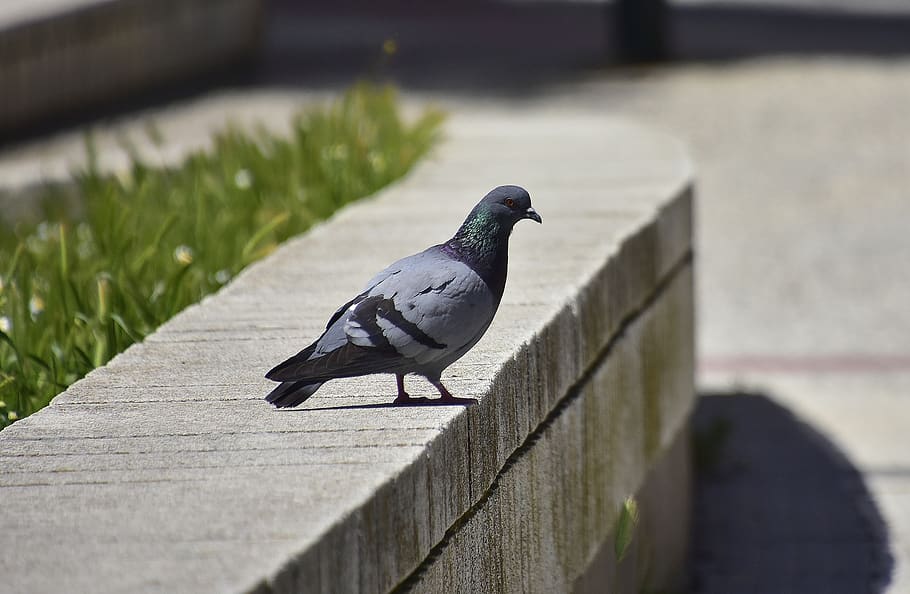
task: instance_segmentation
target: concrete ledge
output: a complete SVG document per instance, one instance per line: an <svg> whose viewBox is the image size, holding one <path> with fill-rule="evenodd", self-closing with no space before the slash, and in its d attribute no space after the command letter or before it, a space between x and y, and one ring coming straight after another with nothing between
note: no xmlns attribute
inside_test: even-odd
<svg viewBox="0 0 910 594"><path fill-rule="evenodd" d="M0 86L3 90L0 100L0 132L18 129L46 118L121 98L134 91L216 67L253 51L260 35L263 0L24 0L6 0L0 8Z"/></svg>
<svg viewBox="0 0 910 594"><path fill-rule="evenodd" d="M440 586L465 591L482 582L494 590L558 588L595 578L622 499L643 489L650 469L679 468L677 452L694 396L691 235L691 171L675 140L618 120L495 114L451 120L448 139L433 158L397 187L351 207L248 270L220 293L183 312L153 335L62 393L50 407L0 432L0 502L0 546L11 554L10 566L30 568L7 576L14 591L301 591L386 591L398 586L430 591ZM381 376L330 383L300 411L276 412L260 400L268 387L263 371L316 336L328 315L372 273L393 259L448 237L482 193L501 182L526 185L545 221L541 227L519 225L513 234L509 283L499 314L484 340L443 377L453 393L481 398L477 407L364 408L392 401L395 381ZM648 587L669 584L679 575L688 517L671 517L667 538L636 547L652 551ZM677 510L688 499L685 467L678 472ZM411 393L430 395L433 389L413 379Z"/></svg>
<svg viewBox="0 0 910 594"><path fill-rule="evenodd" d="M688 262L682 264L664 290L616 336L594 366L513 454L480 500L459 522L405 586L419 592L476 592L488 590L491 582L499 592L639 591L682 591L686 585L684 566L690 510L687 430L683 431L693 380L692 372L692 274ZM619 573L613 551L613 532L624 498L634 493L641 501L647 535L639 540ZM651 468L660 469L646 481Z"/></svg>

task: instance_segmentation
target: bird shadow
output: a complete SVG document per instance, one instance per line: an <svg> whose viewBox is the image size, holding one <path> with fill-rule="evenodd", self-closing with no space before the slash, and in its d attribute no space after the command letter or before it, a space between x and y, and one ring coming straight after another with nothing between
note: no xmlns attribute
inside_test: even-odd
<svg viewBox="0 0 910 594"><path fill-rule="evenodd" d="M448 406L467 407L478 403L478 400L474 398L460 398L455 401L444 401L438 398L429 398L421 397L419 398L414 398L409 402L394 402L364 404L342 405L308 408L280 409L284 412L304 412L325 411L352 410L385 409L403 408Z"/></svg>

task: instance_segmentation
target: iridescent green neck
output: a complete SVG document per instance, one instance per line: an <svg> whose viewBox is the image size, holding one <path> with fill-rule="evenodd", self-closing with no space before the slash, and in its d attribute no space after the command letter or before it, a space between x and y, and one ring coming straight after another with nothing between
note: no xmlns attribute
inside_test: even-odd
<svg viewBox="0 0 910 594"><path fill-rule="evenodd" d="M508 258L508 241L511 229L498 220L484 205L479 205L468 217L451 240L443 245L443 249L456 259L465 263L476 272L490 288L498 300L504 291Z"/></svg>
<svg viewBox="0 0 910 594"><path fill-rule="evenodd" d="M457 242L461 248L469 252L475 257L483 258L483 256L495 252L500 243L501 225L487 209L480 210L478 209L467 218L453 238L452 242Z"/></svg>

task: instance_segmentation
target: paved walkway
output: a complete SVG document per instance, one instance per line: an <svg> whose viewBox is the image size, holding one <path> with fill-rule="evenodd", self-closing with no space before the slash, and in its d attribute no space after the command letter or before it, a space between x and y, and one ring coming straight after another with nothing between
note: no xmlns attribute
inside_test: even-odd
<svg viewBox="0 0 910 594"><path fill-rule="evenodd" d="M780 507L762 513L792 518L794 501L831 501L830 484L849 484L859 475L862 488L842 490L838 496L850 498L829 520L836 523L846 510L874 509L861 517L869 528L881 517L887 537L874 539L875 564L851 562L850 546L834 551L827 542L808 541L795 534L775 533L795 559L836 560L836 572L853 568L872 590L882 589L873 575L892 561L888 592L910 592L910 438L905 419L910 418L910 277L906 273L910 255L908 190L910 186L910 55L905 15L884 24L863 20L862 35L827 37L816 29L808 37L818 42L803 55L773 56L791 47L771 36L762 44L731 29L711 40L682 40L694 57L715 57L736 45L734 62L687 62L660 69L625 71L578 68L596 62L603 29L590 10L573 5L558 22L544 7L517 22L515 37L496 36L495 17L482 27L469 17L451 20L456 31L473 35L432 55L433 41L420 17L383 24L368 17L357 21L356 47L327 49L338 68L306 71L322 59L316 54L293 67L290 59L301 43L288 34L295 22L290 14L270 39L270 58L260 75L259 86L193 99L154 113L176 145L198 142L200 130L182 135L180 125L167 127L192 111L245 118L279 118L300 100L312 99L311 84L332 88L339 80L362 71L383 37L391 34L399 40L398 68L378 69L400 77L413 101L437 100L456 113L470 113L491 103L516 113L556 110L578 117L605 112L632 117L676 134L691 144L698 170L698 266L699 342L702 386L716 394L748 391L762 398L725 402L717 396L707 400L708 411L733 420L729 451L744 461L739 476L756 480L749 496ZM737 535L717 531L733 500L725 495L700 506L696 551L704 557L735 546ZM774 572L751 557L726 555L699 570L701 591L714 591L712 577L739 575L752 585ZM766 482L777 461L792 455L809 466L832 463L824 482L801 481L789 491ZM44 154L42 167L55 168L57 147L74 146L78 135L32 145L28 150ZM798 419L810 428L787 441L794 449L741 447L740 443L774 443L783 427L789 432ZM523 47L474 70L464 66L486 50L514 46ZM868 533L844 530L847 545L868 544ZM810 449L816 433L831 443L824 456ZM772 581L751 591L783 591L784 584ZM0 169L17 157L9 149L0 156ZM563 44L545 34L554 30L573 42ZM689 24L688 32L711 30L702 22ZM739 488L707 483L705 492ZM846 514L843 526L856 526L857 515ZM802 472L781 473L789 481L806 477ZM534 71L534 59L547 53L540 70ZM755 417L748 414L756 406L769 413ZM786 586L803 592L801 581ZM452 69L429 69L436 62ZM140 131L141 121L126 125Z"/></svg>
<svg viewBox="0 0 910 594"><path fill-rule="evenodd" d="M861 509L870 495L887 527L889 548L894 561L890 592L910 592L910 433L905 429L910 410L910 318L905 311L910 299L910 235L902 228L909 219L910 118L902 116L910 103L910 60L787 59L765 60L722 67L692 66L663 72L635 82L597 81L581 86L593 95L623 97L622 90L637 86L642 92L617 109L664 127L689 141L697 164L699 184L698 230L700 383L704 389L720 393L747 391L767 396L826 437L861 474L866 487L858 491L854 509ZM755 502L779 507L767 512L787 519L817 484L811 476L793 471L802 452L747 448L746 477ZM794 534L781 545L799 543L807 561L825 559L831 584L849 567L863 573L862 564L823 540L807 541ZM728 567L711 566L720 574L740 572L756 584L773 584L753 591L783 592L774 577L745 553L738 557L723 556ZM747 428L763 421L730 404L720 410L734 421L731 443L757 438ZM721 553L737 542L719 540L709 519L700 534ZM827 489L813 493L822 509L834 495ZM771 425L763 431L765 441L772 446L780 435ZM785 494L783 479L794 482L790 496L770 497L772 493ZM768 467L781 467L769 484ZM845 467L842 480L850 482L853 469ZM787 443L812 443L804 437ZM818 471L837 474L836 467Z"/></svg>

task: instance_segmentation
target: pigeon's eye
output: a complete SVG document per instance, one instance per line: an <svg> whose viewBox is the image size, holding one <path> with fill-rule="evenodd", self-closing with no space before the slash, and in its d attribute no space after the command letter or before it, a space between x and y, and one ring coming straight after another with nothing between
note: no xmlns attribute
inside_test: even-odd
<svg viewBox="0 0 910 594"><path fill-rule="evenodd" d="M504 203L507 207L512 208L515 206L515 201L511 198L506 198L504 202Z"/></svg>

